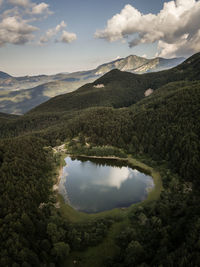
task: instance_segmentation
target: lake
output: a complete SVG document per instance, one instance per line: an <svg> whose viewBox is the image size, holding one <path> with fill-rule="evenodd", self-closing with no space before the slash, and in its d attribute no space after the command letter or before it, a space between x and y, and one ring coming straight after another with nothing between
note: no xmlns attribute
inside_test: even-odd
<svg viewBox="0 0 200 267"><path fill-rule="evenodd" d="M154 183L152 177L130 167L124 162L113 159L105 159L77 158L65 157L66 166L63 169L63 174L60 181L59 188L59 193L62 194L66 202L76 210L88 213L94 213L121 207L127 207L134 203L140 202L147 198L148 192L154 187Z"/></svg>

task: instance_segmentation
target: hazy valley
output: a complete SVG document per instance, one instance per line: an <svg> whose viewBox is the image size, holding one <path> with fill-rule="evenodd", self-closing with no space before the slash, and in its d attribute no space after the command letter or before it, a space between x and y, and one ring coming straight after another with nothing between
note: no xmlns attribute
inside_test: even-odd
<svg viewBox="0 0 200 267"><path fill-rule="evenodd" d="M126 71L138 74L160 71L177 66L180 63L184 61L184 58L178 58L168 59L160 58L148 59L136 56L127 56L129 57L118 59L110 63L106 63L93 70L76 72L74 73L62 73L54 75L24 76L26 77L13 77L3 72L0 72L0 112L15 114L22 114L36 106L57 95L71 92L77 89L81 86L87 83L91 83L109 71L114 69L118 69L122 71Z"/></svg>

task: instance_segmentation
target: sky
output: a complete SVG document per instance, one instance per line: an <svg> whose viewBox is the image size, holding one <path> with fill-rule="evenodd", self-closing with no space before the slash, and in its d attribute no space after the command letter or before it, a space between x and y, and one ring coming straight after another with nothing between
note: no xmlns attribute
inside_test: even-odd
<svg viewBox="0 0 200 267"><path fill-rule="evenodd" d="M159 0L58 0L7 0L0 0L0 70L15 76L46 74L53 74L63 72L71 72L92 69L99 65L119 58L128 56L132 54L149 58L158 56L169 58L182 56L187 57L195 53L200 51L200 0L177 0L171 1Z"/></svg>

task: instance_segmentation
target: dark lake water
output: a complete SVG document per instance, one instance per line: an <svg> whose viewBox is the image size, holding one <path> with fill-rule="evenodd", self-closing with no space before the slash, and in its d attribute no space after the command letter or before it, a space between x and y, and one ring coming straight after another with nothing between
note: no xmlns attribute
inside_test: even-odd
<svg viewBox="0 0 200 267"><path fill-rule="evenodd" d="M135 169L131 168L125 164L113 159L99 159L79 158L73 159L70 157L65 158L66 164L64 168L63 173L59 186L59 191L64 197L65 201L75 209L81 211L89 213L95 213L119 207L127 207L134 203L140 202L146 198L150 189L152 189L154 185L152 177L145 174Z"/></svg>

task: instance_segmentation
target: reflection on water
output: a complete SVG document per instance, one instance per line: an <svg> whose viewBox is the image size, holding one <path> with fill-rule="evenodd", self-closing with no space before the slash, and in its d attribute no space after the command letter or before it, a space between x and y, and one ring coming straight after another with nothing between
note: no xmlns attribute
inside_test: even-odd
<svg viewBox="0 0 200 267"><path fill-rule="evenodd" d="M131 179L133 174L136 177L139 172L137 170L133 170L129 168L125 167L120 167L122 168L109 168L106 176L101 177L101 179L93 181L93 184L105 186L111 187L115 187L119 189L120 189L121 186L123 182L124 182L128 179Z"/></svg>
<svg viewBox="0 0 200 267"><path fill-rule="evenodd" d="M112 209L118 207L125 207L129 206L133 203L139 202L145 199L149 190L154 186L152 177L138 171L127 166L122 166L122 163L115 160L96 160L76 159L74 160L69 157L65 159L67 165L64 167L63 176L59 185L59 191L64 197L66 202L67 202L74 208L78 210L87 212L89 213Z"/></svg>

